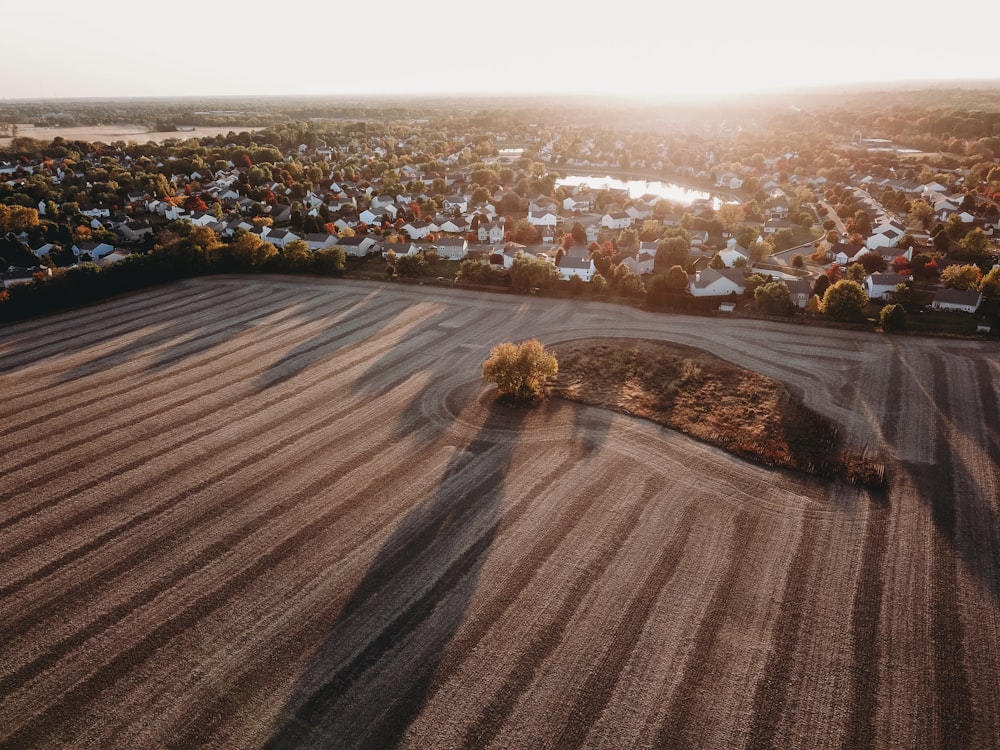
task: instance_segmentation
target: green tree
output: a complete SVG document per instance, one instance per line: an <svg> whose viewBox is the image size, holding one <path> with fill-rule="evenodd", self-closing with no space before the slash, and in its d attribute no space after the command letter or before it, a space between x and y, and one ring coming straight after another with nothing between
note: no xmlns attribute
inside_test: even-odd
<svg viewBox="0 0 1000 750"><path fill-rule="evenodd" d="M823 309L831 319L843 321L855 321L864 320L864 312L869 300L863 288L857 282L846 279L842 279L830 285L823 296Z"/></svg>
<svg viewBox="0 0 1000 750"><path fill-rule="evenodd" d="M952 258L970 263L974 263L982 267L989 267L993 265L993 255L989 249L989 238L981 228L976 228L966 234L958 243L959 247L950 254Z"/></svg>
<svg viewBox="0 0 1000 750"><path fill-rule="evenodd" d="M953 265L949 266L942 271L940 278L941 283L946 287L965 291L978 289L982 278L982 273L978 266L971 264L964 265Z"/></svg>
<svg viewBox="0 0 1000 750"><path fill-rule="evenodd" d="M906 326L906 313L904 307L898 304L887 304L882 309L880 313L880 324L883 330L889 332L903 330Z"/></svg>
<svg viewBox="0 0 1000 750"><path fill-rule="evenodd" d="M1000 298L1000 266L991 269L982 279L979 287L979 291L986 296L994 298Z"/></svg>
<svg viewBox="0 0 1000 750"><path fill-rule="evenodd" d="M851 280L859 283L862 283L868 274L864 266L860 263L854 263L848 266L846 277Z"/></svg>
<svg viewBox="0 0 1000 750"><path fill-rule="evenodd" d="M785 315L791 311L791 305L788 287L783 281L772 281L757 287L754 291L754 302L756 310L769 315Z"/></svg>
<svg viewBox="0 0 1000 750"><path fill-rule="evenodd" d="M546 261L528 256L523 256L515 259L510 270L510 275L512 287L517 292L530 292L550 288L559 278L558 272L553 265Z"/></svg>
<svg viewBox="0 0 1000 750"><path fill-rule="evenodd" d="M495 384L500 395L522 401L531 401L538 398L546 381L558 373L558 363L556 357L547 351L541 343L533 338L517 344L510 342L504 342L492 348L488 359L483 363L482 372L484 379Z"/></svg>
<svg viewBox="0 0 1000 750"><path fill-rule="evenodd" d="M664 269L669 268L675 265L686 265L689 251L689 242L680 237L668 237L658 243L657 250L654 259L654 270L658 271Z"/></svg>
<svg viewBox="0 0 1000 750"><path fill-rule="evenodd" d="M400 255L395 258L395 264L397 272L400 276L411 277L419 277L423 272L425 265L425 259L422 253L416 253L412 255Z"/></svg>
<svg viewBox="0 0 1000 750"><path fill-rule="evenodd" d="M340 273L344 270L346 263L346 254L342 248L336 247L319 250L313 254L314 266L317 272L323 275L336 275Z"/></svg>
<svg viewBox="0 0 1000 750"><path fill-rule="evenodd" d="M628 271L619 281L617 287L620 294L627 297L635 297L645 293L645 287L641 277L634 272Z"/></svg>
<svg viewBox="0 0 1000 750"><path fill-rule="evenodd" d="M910 304L912 300L912 287L908 282L903 282L896 285L894 290L889 297L891 302L904 308Z"/></svg>

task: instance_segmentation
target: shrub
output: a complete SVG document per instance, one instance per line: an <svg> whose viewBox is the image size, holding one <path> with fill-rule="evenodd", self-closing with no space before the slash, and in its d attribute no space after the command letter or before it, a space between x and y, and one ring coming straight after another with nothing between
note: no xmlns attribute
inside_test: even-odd
<svg viewBox="0 0 1000 750"><path fill-rule="evenodd" d="M906 326L906 315L905 310L901 305L895 304L888 304L883 307L880 314L880 323L883 330L889 332L903 330Z"/></svg>
<svg viewBox="0 0 1000 750"><path fill-rule="evenodd" d="M489 358L483 363L482 371L484 379L495 384L501 396L521 401L530 401L538 398L547 379L557 374L558 364L555 356L546 351L541 343L533 338L517 344L510 342L504 342L492 348Z"/></svg>

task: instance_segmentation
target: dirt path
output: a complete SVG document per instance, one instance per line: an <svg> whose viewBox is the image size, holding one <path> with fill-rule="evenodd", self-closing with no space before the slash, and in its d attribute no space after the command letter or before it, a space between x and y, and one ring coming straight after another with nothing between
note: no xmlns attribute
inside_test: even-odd
<svg viewBox="0 0 1000 750"><path fill-rule="evenodd" d="M1000 746L1000 412L1000 353L989 344L881 336L765 323L654 315L616 306L344 281L220 278L192 281L0 330L0 747L459 747L962 748ZM497 406L479 376L482 361L498 341L536 337L548 344L593 336L659 339L694 346L783 382L811 407L837 420L844 440L879 451L892 474L888 495L761 468L642 420L558 400L530 413Z"/></svg>

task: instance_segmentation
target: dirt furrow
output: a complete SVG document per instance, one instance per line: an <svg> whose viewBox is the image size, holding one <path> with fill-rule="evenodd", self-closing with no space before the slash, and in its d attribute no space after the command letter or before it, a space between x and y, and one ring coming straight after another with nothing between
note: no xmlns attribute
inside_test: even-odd
<svg viewBox="0 0 1000 750"><path fill-rule="evenodd" d="M535 673L558 646L573 614L588 589L598 581L639 523L644 509L641 504L632 504L603 536L594 540L594 556L563 585L562 599L552 612L546 612L546 620L537 625L528 642L519 645L520 654L511 670L505 675L490 701L481 709L475 721L466 729L463 746L469 748L487 747L502 729L522 694L530 685Z"/></svg>
<svg viewBox="0 0 1000 750"><path fill-rule="evenodd" d="M638 594L625 611L624 616L609 637L609 647L599 662L594 665L563 725L554 747L566 748L583 746L589 732L604 711L618 681L625 663L632 653L639 636L658 597L673 575L687 544L697 515L694 507L689 505L684 510L676 525L676 530L647 574L636 587Z"/></svg>
<svg viewBox="0 0 1000 750"><path fill-rule="evenodd" d="M734 529L729 562L723 576L715 586L712 597L695 637L681 680L675 689L664 718L656 733L655 747L687 747L697 743L694 735L699 723L699 699L709 681L713 679L721 665L711 663L715 642L727 619L727 613L733 598L741 596L743 591L750 588L744 556L760 541L755 538L761 524L759 515L753 508L743 508L734 520Z"/></svg>

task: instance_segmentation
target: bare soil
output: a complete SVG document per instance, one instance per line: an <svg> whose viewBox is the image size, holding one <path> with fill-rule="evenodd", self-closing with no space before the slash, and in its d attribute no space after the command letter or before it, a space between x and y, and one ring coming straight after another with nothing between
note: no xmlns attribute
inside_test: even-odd
<svg viewBox="0 0 1000 750"><path fill-rule="evenodd" d="M552 392L562 397L620 411L657 422L756 462L814 473L832 474L842 462L837 453L837 426L804 405L778 381L695 348L661 341L621 339L585 339L551 346L559 362L559 376Z"/></svg>
<svg viewBox="0 0 1000 750"><path fill-rule="evenodd" d="M661 315L613 305L344 280L220 277L188 281L0 329L0 742L3 748L918 748L1000 748L1000 412L1000 355L990 343L902 338L764 322ZM894 474L887 492L764 467L642 418L558 398L531 409L505 408L479 374L495 343L534 337L546 344L618 337L694 347L779 383L836 424L844 443L879 450Z"/></svg>

